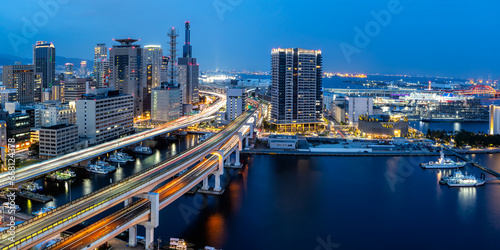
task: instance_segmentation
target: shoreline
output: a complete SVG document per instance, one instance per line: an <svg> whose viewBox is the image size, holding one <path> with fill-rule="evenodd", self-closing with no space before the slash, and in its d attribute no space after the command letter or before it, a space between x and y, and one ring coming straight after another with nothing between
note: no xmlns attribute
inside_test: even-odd
<svg viewBox="0 0 500 250"><path fill-rule="evenodd" d="M351 152L316 152L293 150L275 150L262 149L258 150L242 150L241 152L242 154L265 155L287 155L310 156L370 156L368 157L377 156L382 156L380 157L389 156L440 156L439 152L421 152L423 151L417 152L370 152L366 153L362 152L357 153Z"/></svg>

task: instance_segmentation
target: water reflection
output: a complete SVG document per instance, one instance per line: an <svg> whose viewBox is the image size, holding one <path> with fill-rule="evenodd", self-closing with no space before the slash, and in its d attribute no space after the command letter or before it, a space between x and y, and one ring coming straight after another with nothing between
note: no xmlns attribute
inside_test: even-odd
<svg viewBox="0 0 500 250"><path fill-rule="evenodd" d="M223 216L219 213L211 215L208 219L206 224L207 230L207 240L216 246L221 246L226 240L226 229L225 220Z"/></svg>
<svg viewBox="0 0 500 250"><path fill-rule="evenodd" d="M468 218L470 214L473 214L475 210L476 200L476 188L474 187L460 187L458 191L458 203L459 211L463 219L464 219Z"/></svg>

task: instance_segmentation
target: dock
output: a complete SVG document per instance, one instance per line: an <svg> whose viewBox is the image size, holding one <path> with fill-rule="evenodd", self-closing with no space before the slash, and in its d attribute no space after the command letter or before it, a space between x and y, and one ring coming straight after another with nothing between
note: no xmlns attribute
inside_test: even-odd
<svg viewBox="0 0 500 250"><path fill-rule="evenodd" d="M17 191L16 194L20 197L43 203L46 203L52 201L53 199L52 197L46 196L45 195L28 192L22 191Z"/></svg>
<svg viewBox="0 0 500 250"><path fill-rule="evenodd" d="M497 172L481 165L477 163L470 160L464 156L454 151L452 151L452 154L458 158L482 170L487 173L492 175L498 179L500 179L500 173Z"/></svg>

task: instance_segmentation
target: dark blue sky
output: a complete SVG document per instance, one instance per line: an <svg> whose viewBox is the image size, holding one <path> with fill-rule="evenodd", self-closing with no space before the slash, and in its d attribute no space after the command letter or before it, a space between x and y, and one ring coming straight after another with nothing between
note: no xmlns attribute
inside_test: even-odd
<svg viewBox="0 0 500 250"><path fill-rule="evenodd" d="M92 59L95 44L104 42L111 46L114 38L141 38L140 45L159 44L165 48L167 44L167 30L173 26L179 28L182 36L184 20L192 21L192 39L193 51L203 69L230 69L269 70L271 48L277 47L301 47L311 49L321 49L324 53L324 71L379 73L400 73L474 77L492 75L495 79L500 77L500 22L497 16L500 6L500 1L400 0L399 13L391 14L391 22L372 29L373 38L350 56L350 63L342 52L340 44L355 46L355 26L363 30L375 20L371 13L388 10L388 4L396 4L397 0L336 0L316 1L282 0L159 0L136 1L114 0L39 0L45 2L60 1L59 10L44 16L42 5L27 3L32 1L5 0L0 11L1 53L31 58L32 44L37 40L48 40L54 43L60 56ZM23 34L24 18L32 23L37 17L37 32ZM13 38L17 39L17 45L10 42Z"/></svg>

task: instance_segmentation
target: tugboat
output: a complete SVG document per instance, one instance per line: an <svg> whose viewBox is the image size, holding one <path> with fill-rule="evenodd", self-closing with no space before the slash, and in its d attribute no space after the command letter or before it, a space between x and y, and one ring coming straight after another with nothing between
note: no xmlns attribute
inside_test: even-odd
<svg viewBox="0 0 500 250"><path fill-rule="evenodd" d="M51 180L54 181L65 181L70 179L76 177L76 173L75 172L68 169L68 170L61 172L57 171L48 175L46 175L46 178Z"/></svg>
<svg viewBox="0 0 500 250"><path fill-rule="evenodd" d="M38 211L32 212L32 215L35 216L39 216L52 210L56 208L52 206L50 206L46 208L45 207L41 209Z"/></svg>
<svg viewBox="0 0 500 250"><path fill-rule="evenodd" d="M452 160L449 158L445 158L443 150L440 151L440 157L438 161L434 162L432 161L428 163L424 163L420 164L421 167L425 169L440 169L453 168L457 168L465 166L466 162L456 162Z"/></svg>
<svg viewBox="0 0 500 250"><path fill-rule="evenodd" d="M148 147L138 146L136 146L134 150L135 153L144 154L152 154L152 150Z"/></svg>

